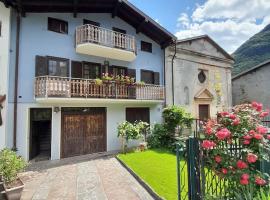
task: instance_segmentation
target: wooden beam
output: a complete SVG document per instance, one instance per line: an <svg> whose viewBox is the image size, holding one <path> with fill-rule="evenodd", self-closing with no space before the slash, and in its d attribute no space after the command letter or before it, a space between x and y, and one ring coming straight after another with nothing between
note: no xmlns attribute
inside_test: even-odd
<svg viewBox="0 0 270 200"><path fill-rule="evenodd" d="M148 20L144 19L144 20L140 22L140 23L136 29L136 32L137 34L141 32L141 30L144 25L144 24L148 23Z"/></svg>
<svg viewBox="0 0 270 200"><path fill-rule="evenodd" d="M76 18L77 16L78 8L77 10L78 4L78 0L73 0L73 11L74 9L73 13L73 17Z"/></svg>
<svg viewBox="0 0 270 200"><path fill-rule="evenodd" d="M117 15L120 5L120 3L123 1L121 0L117 0L115 4L114 8L112 12L112 18L115 18Z"/></svg>
<svg viewBox="0 0 270 200"><path fill-rule="evenodd" d="M173 41L172 39L168 39L170 40L166 40L160 44L162 49L164 49L169 45L174 42Z"/></svg>

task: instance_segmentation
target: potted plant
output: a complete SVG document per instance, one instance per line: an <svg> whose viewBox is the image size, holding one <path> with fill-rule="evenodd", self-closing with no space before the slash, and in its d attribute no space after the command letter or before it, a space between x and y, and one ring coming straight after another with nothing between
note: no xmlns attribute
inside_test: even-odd
<svg viewBox="0 0 270 200"><path fill-rule="evenodd" d="M97 78L96 80L95 78L95 84L98 85L102 85L103 81L101 79Z"/></svg>
<svg viewBox="0 0 270 200"><path fill-rule="evenodd" d="M16 152L13 151L8 149L2 149L0 153L0 174L2 177L4 184L4 189L8 200L19 200L24 187L23 183L18 176L18 173L24 169L27 165L27 164L22 157L17 156Z"/></svg>
<svg viewBox="0 0 270 200"><path fill-rule="evenodd" d="M114 78L114 77L109 75L108 73L104 73L103 75L102 73L102 81L105 83L110 83Z"/></svg>
<svg viewBox="0 0 270 200"><path fill-rule="evenodd" d="M139 147L141 151L145 151L143 150L147 149L147 136L150 132L150 125L146 122L140 121L136 123L136 126L140 134L144 136L143 139L144 137L144 141L139 144Z"/></svg>

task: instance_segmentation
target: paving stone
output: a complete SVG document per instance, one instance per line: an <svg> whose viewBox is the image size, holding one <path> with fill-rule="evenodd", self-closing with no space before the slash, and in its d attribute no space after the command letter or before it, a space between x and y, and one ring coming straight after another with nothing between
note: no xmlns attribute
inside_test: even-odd
<svg viewBox="0 0 270 200"><path fill-rule="evenodd" d="M27 172L21 174L20 176L25 185L21 200L76 200L153 200L147 192L120 164L114 157L106 157L87 160L87 157L79 158L77 157L73 159L71 157L67 160L51 161L36 163L30 166Z"/></svg>

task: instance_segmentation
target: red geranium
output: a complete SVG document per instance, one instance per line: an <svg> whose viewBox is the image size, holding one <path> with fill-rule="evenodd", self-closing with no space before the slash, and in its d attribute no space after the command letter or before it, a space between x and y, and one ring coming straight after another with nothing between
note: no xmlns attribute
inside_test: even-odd
<svg viewBox="0 0 270 200"><path fill-rule="evenodd" d="M233 120L236 119L236 115L232 114L229 114L229 118Z"/></svg>
<svg viewBox="0 0 270 200"><path fill-rule="evenodd" d="M243 185L248 185L249 184L249 180L247 179L240 179L240 184Z"/></svg>
<svg viewBox="0 0 270 200"><path fill-rule="evenodd" d="M249 174L245 173L243 175L242 173L241 179L249 179Z"/></svg>
<svg viewBox="0 0 270 200"><path fill-rule="evenodd" d="M251 143L250 140L245 140L244 139L243 144L248 145Z"/></svg>
<svg viewBox="0 0 270 200"><path fill-rule="evenodd" d="M258 156L252 153L248 153L247 158L248 163L255 163L257 161L258 157Z"/></svg>
<svg viewBox="0 0 270 200"><path fill-rule="evenodd" d="M240 124L240 119L238 118L234 120L233 121L233 125L236 126Z"/></svg>
<svg viewBox="0 0 270 200"><path fill-rule="evenodd" d="M248 135L246 135L242 137L246 140L248 140L252 139L252 136Z"/></svg>
<svg viewBox="0 0 270 200"><path fill-rule="evenodd" d="M245 161L240 160L238 161L237 162L237 168L240 169L246 169L248 167L247 163L243 162Z"/></svg>

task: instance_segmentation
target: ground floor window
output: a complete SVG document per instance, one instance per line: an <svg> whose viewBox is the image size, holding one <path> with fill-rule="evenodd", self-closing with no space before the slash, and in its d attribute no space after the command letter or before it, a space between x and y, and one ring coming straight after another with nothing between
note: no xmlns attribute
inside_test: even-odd
<svg viewBox="0 0 270 200"><path fill-rule="evenodd" d="M126 108L126 121L133 123L136 121L143 121L149 123L150 123L150 109L147 107L140 107L136 108Z"/></svg>

